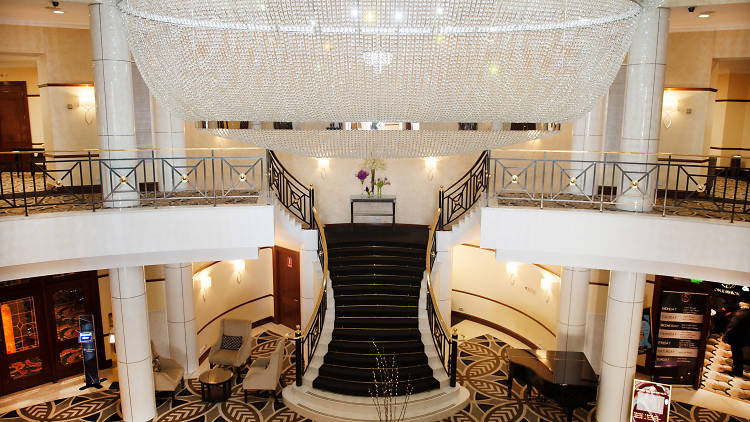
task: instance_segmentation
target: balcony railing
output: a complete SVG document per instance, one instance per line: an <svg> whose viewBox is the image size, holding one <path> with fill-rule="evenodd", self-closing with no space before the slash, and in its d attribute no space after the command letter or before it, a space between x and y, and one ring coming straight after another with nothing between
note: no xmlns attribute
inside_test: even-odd
<svg viewBox="0 0 750 422"><path fill-rule="evenodd" d="M265 151L258 149L231 149L136 150L105 150L69 151L42 155L37 152L0 153L0 213L22 212L26 215L35 211L48 210L62 211L69 210L132 207L156 207L178 205L213 205L231 203L267 203L261 199L267 196L267 163Z"/></svg>
<svg viewBox="0 0 750 422"><path fill-rule="evenodd" d="M593 151L553 151L499 150L492 152L489 161L490 182L488 202L490 206L526 206L575 208L621 211L638 211L672 215L695 216L726 219L732 222L750 220L750 204L748 197L750 182L750 170L735 166L720 166L716 164L730 157L702 157L667 154L645 154Z"/></svg>

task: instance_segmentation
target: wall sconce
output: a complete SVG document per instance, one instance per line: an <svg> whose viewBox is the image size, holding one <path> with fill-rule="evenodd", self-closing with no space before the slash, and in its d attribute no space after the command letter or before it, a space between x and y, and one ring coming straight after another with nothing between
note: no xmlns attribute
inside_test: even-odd
<svg viewBox="0 0 750 422"><path fill-rule="evenodd" d="M668 129L671 127L672 121L671 113L678 112L679 104L679 99L677 93L674 92L666 91L663 98L663 108L662 108L664 116L663 123L665 128Z"/></svg>
<svg viewBox="0 0 750 422"><path fill-rule="evenodd" d="M510 277L510 283L512 286L515 285L515 278L516 278L518 274L519 264L516 262L508 262L506 265L506 270Z"/></svg>
<svg viewBox="0 0 750 422"><path fill-rule="evenodd" d="M95 101L95 94L93 88L84 88L79 91L76 101L77 101L76 106L82 108L84 111L84 120L87 125L91 125L93 122L93 115L89 117L90 112L95 109L96 102Z"/></svg>
<svg viewBox="0 0 750 422"><path fill-rule="evenodd" d="M330 165L330 159L328 158L319 158L317 159L318 163L318 168L320 169L321 175L322 178L325 179L327 175L326 172Z"/></svg>
<svg viewBox="0 0 750 422"><path fill-rule="evenodd" d="M232 262L234 269L234 273L236 276L236 281L239 285L241 282L241 274L244 273L245 269L245 261L243 260L234 260L236 261L232 261Z"/></svg>
<svg viewBox="0 0 750 422"><path fill-rule="evenodd" d="M428 180L433 180L437 164L437 158L435 157L426 157L425 160L425 168L428 174Z"/></svg>
<svg viewBox="0 0 750 422"><path fill-rule="evenodd" d="M545 274L540 280L540 287L546 294L546 302L549 302L551 297L552 283L558 281L550 274Z"/></svg>
<svg viewBox="0 0 750 422"><path fill-rule="evenodd" d="M210 276L204 272L200 272L194 275L193 279L200 282L201 291L204 302L206 300L205 296L206 290L210 288L212 284L212 280Z"/></svg>

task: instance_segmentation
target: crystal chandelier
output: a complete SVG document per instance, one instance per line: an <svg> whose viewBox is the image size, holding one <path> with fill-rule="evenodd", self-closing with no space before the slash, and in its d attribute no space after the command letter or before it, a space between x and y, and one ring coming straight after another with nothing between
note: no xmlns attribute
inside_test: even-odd
<svg viewBox="0 0 750 422"><path fill-rule="evenodd" d="M630 0L187 0L176 2L163 0L119 0L128 32L132 54L145 80L158 101L186 120L219 121L270 121L323 122L360 121L429 122L570 122L587 111L606 93L627 52L641 6ZM497 145L524 140L529 135L486 133L487 143ZM329 130L318 137L322 145ZM430 143L444 138L430 137Z"/></svg>

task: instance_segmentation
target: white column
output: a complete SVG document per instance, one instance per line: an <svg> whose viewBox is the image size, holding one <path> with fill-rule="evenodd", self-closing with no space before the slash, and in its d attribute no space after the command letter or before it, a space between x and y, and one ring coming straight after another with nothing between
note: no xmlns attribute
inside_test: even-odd
<svg viewBox="0 0 750 422"><path fill-rule="evenodd" d="M119 9L112 3L94 3L89 5L97 119L97 127L101 150L120 149L136 149L136 139L132 66L125 28L122 24ZM138 205L138 187L133 168L135 161L102 161L101 182L105 207L122 207ZM99 159L119 159L136 156L134 151L108 152L102 151Z"/></svg>
<svg viewBox="0 0 750 422"><path fill-rule="evenodd" d="M620 150L626 152L636 152L640 154L622 154L619 161L637 164L621 164L624 175L619 183L617 205L618 209L647 212L653 208L657 179L656 156L643 154L658 152L664 84L669 9L653 7L661 1L643 1L644 10L635 32L627 63L626 86L623 128Z"/></svg>
<svg viewBox="0 0 750 422"><path fill-rule="evenodd" d="M113 318L117 350L117 365L122 411L125 422L143 422L155 419L156 415L152 362L144 272L143 267L123 267L109 270Z"/></svg>
<svg viewBox="0 0 750 422"><path fill-rule="evenodd" d="M612 271L610 276L604 332L601 370L597 404L597 421L625 422L629 416L631 390L635 372L641 324L646 275L642 273Z"/></svg>
<svg viewBox="0 0 750 422"><path fill-rule="evenodd" d="M191 263L164 264L165 289L166 297L170 356L183 366L186 376L198 371L197 335L195 324L195 315L193 291L192 268Z"/></svg>
<svg viewBox="0 0 750 422"><path fill-rule="evenodd" d="M160 159L155 163L156 173L160 191L170 192L187 189L191 180L195 184L195 175L191 175L185 168L186 163L185 156L185 144L184 121L174 116L164 107L159 104L156 99L151 96L151 115L153 144L157 150L155 156Z"/></svg>
<svg viewBox="0 0 750 422"><path fill-rule="evenodd" d="M557 350L568 351L584 351L586 320L588 304L588 293L591 274L590 269L571 267L563 267L561 277L561 287L559 307L559 314L557 332Z"/></svg>
<svg viewBox="0 0 750 422"><path fill-rule="evenodd" d="M573 123L571 151L583 151L571 154L571 160L581 160L581 162L571 162L569 176L576 179L576 184L570 186L569 191L574 194L584 194L590 197L596 194L596 190L601 183L601 175L604 171L599 164L591 162L601 160L601 153L590 152L602 150L606 122L608 95L605 95L599 103L588 113Z"/></svg>

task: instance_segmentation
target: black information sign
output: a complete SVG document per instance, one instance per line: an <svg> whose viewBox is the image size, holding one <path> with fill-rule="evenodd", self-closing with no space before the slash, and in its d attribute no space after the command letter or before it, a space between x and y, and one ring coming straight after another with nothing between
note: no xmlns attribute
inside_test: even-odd
<svg viewBox="0 0 750 422"><path fill-rule="evenodd" d="M654 381L670 384L683 385L693 385L697 373L701 338L702 334L708 295L703 293L692 293L672 291L664 291L661 296L661 310L654 368Z"/></svg>
<svg viewBox="0 0 750 422"><path fill-rule="evenodd" d="M85 380L86 385L80 389L91 387L102 388L98 372L98 367L94 321L94 316L91 314L84 314L79 316L79 342L82 348L83 359Z"/></svg>

